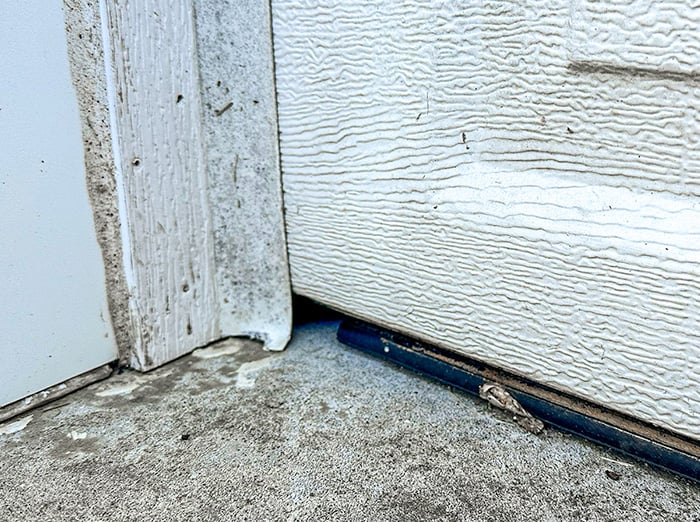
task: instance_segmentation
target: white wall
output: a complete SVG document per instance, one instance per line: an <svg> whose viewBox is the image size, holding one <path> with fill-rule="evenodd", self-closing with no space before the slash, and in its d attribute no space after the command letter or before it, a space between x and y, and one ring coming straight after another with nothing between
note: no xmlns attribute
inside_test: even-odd
<svg viewBox="0 0 700 522"><path fill-rule="evenodd" d="M97 243L86 189L82 142L76 97L70 78L61 2L5 0L0 18L0 193L0 273L4 282L0 296L0 406L113 360L116 354L106 302L103 266Z"/></svg>

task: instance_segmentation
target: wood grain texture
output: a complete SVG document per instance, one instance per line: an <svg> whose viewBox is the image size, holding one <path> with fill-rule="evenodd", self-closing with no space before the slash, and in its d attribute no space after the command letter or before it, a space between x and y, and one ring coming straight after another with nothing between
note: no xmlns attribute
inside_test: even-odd
<svg viewBox="0 0 700 522"><path fill-rule="evenodd" d="M221 332L223 336L244 335L263 340L267 349L279 350L285 347L291 335L291 293L285 241L273 66L269 3L262 0L195 0L197 39L203 108L203 128L206 147L206 165L209 183L209 198L214 234L214 246Z"/></svg>
<svg viewBox="0 0 700 522"><path fill-rule="evenodd" d="M122 187L122 211L126 220L124 231L127 251L125 271L131 294L130 309L136 339L131 364L138 369L150 369L218 338L219 333L212 232L207 199L207 183L204 165L204 148L201 127L201 106L192 3L158 0L146 4L117 0L104 3L111 49L110 57L114 75L110 80L114 107L118 180Z"/></svg>
<svg viewBox="0 0 700 522"><path fill-rule="evenodd" d="M700 120L694 58L679 57L672 32L645 45L650 67L641 68L637 51L624 53L619 43L600 36L594 43L608 52L602 63L579 53L582 25L572 17L583 3L563 0L523 2L365 2L272 0L283 178L293 288L298 292L362 318L472 356L687 435L700 439L700 207ZM604 9L595 15L610 26L624 22L636 36L644 27L665 28L658 18L638 16L630 9L609 19ZM679 68L660 68L659 56L678 57ZM680 8L670 27L685 27L687 11Z"/></svg>
<svg viewBox="0 0 700 522"><path fill-rule="evenodd" d="M654 73L675 73L687 75L700 75L700 6L696 3L679 0L572 0L571 29L571 59L575 61L585 60L616 67L635 68Z"/></svg>

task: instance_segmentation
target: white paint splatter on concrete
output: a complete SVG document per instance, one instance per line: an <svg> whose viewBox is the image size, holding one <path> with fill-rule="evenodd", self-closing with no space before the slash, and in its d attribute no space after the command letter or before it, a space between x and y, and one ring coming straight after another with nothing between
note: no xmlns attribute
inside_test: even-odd
<svg viewBox="0 0 700 522"><path fill-rule="evenodd" d="M254 387L257 376L260 371L271 364L273 359L272 356L259 360L242 364L237 373L236 380L236 387L240 389L249 389Z"/></svg>
<svg viewBox="0 0 700 522"><path fill-rule="evenodd" d="M136 383L126 383L110 387L97 392L95 395L99 397L107 397L121 395L129 394L140 386Z"/></svg>
<svg viewBox="0 0 700 522"><path fill-rule="evenodd" d="M25 417L14 422L8 423L4 425L0 426L0 435L6 435L15 433L20 431L24 429L29 423L33 419L33 415L29 415Z"/></svg>
<svg viewBox="0 0 700 522"><path fill-rule="evenodd" d="M219 343L209 347L196 350L192 353L192 356L201 359L208 359L228 355L233 355L240 351L243 341L237 339L235 340L230 340L224 343Z"/></svg>

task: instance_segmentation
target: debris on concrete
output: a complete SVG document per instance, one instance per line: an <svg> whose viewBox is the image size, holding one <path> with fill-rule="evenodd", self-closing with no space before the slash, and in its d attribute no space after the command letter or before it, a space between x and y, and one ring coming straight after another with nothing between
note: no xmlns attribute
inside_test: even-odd
<svg viewBox="0 0 700 522"><path fill-rule="evenodd" d="M606 476L612 480L616 481L620 481L621 477L620 473L610 470L606 470L605 472Z"/></svg>
<svg viewBox="0 0 700 522"><path fill-rule="evenodd" d="M240 389L249 389L255 387L256 378L260 371L269 366L273 362L273 357L267 357L262 359L250 362L243 363L238 370L236 381L236 387Z"/></svg>
<svg viewBox="0 0 700 522"><path fill-rule="evenodd" d="M531 433L538 434L542 432L544 428L544 423L535 418L520 405L503 386L492 382L486 382L479 387L479 396L489 402L489 403L514 415L514 421L519 425Z"/></svg>
<svg viewBox="0 0 700 522"><path fill-rule="evenodd" d="M551 428L535 438L513 423L501 421L484 401L450 389L337 343L337 321L298 328L287 351L275 355L263 351L259 342L246 341L231 355L208 358L187 356L145 375L128 370L34 411L32 421L22 430L0 437L0 520L103 521L149 520L154 522L287 520L390 521L553 521L699 522L700 486ZM96 390L138 383L133 393L99 397ZM251 389L236 386L240 373L256 381ZM265 360L256 370L247 363ZM616 481L605 470L619 474Z"/></svg>
<svg viewBox="0 0 700 522"><path fill-rule="evenodd" d="M195 350L191 355L196 358L203 359L207 359L217 357L235 355L248 340L236 338L228 338L204 348Z"/></svg>

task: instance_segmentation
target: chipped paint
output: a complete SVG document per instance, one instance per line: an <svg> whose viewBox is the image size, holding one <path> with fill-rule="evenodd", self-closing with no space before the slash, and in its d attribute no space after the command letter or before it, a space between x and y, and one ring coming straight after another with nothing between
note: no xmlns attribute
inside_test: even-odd
<svg viewBox="0 0 700 522"><path fill-rule="evenodd" d="M237 372L236 379L236 387L240 389L249 389L255 386L256 379L260 371L270 366L273 360L272 356L259 360L242 364Z"/></svg>
<svg viewBox="0 0 700 522"><path fill-rule="evenodd" d="M243 344L243 340L235 339L237 340L230 340L223 343L218 343L208 347L196 350L192 354L192 356L201 359L209 359L229 355L233 355L239 352Z"/></svg>
<svg viewBox="0 0 700 522"><path fill-rule="evenodd" d="M33 415L28 415L28 416L13 422L0 426L0 435L6 435L15 433L23 430L33 419Z"/></svg>
<svg viewBox="0 0 700 522"><path fill-rule="evenodd" d="M135 390L139 388L139 383L126 383L107 388L95 393L96 396L101 397L107 397L130 394Z"/></svg>

